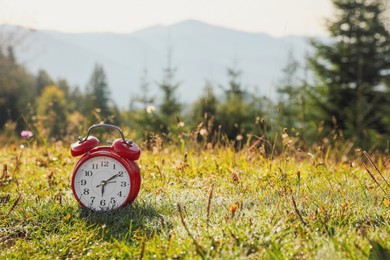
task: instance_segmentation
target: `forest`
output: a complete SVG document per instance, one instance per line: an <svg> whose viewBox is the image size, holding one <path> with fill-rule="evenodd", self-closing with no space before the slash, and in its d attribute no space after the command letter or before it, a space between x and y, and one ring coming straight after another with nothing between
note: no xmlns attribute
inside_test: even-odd
<svg viewBox="0 0 390 260"><path fill-rule="evenodd" d="M222 85L223 95L215 95L217 87L206 82L201 96L190 106L183 104L177 94L180 84L176 77L177 69L169 59L161 77L158 96L150 95L151 82L146 71L139 86L138 96L133 97L127 109L119 109L111 98L110 86L103 65L96 64L84 89L71 86L66 79L54 80L43 68L35 75L16 59L16 42L0 40L0 259L390 259L390 162L389 158L390 136L390 22L383 0L332 0L337 12L326 21L330 39L325 42L311 39L314 52L306 57L306 64L300 64L291 56L279 81L277 101L267 99L245 89L240 77L245 72L234 66L227 67L228 84ZM119 139L108 146L93 148L99 143L98 138L82 139L90 126L99 123L111 124L133 142ZM119 206L118 200L131 195L122 196L123 186L138 191L126 203ZM97 129L96 137L113 137L111 132L101 132ZM90 206L80 203L80 197L90 199ZM83 194L76 198L76 185ZM131 183L131 176L139 178Z"/></svg>
<svg viewBox="0 0 390 260"><path fill-rule="evenodd" d="M71 142L91 125L102 122L118 125L131 132L134 139L144 142L148 147L158 139L162 142L182 144L190 140L205 146L232 145L238 149L244 144L254 144L266 152L287 142L302 150L321 149L327 146L338 146L349 147L347 152L359 149L389 152L390 132L390 44L389 25L384 4L380 1L334 1L337 12L327 23L330 42L310 41L315 53L306 58L306 64L300 64L291 56L278 85L279 98L275 102L245 90L240 79L241 69L232 66L225 69L229 80L223 87L223 96L215 96L216 87L208 83L201 87L204 93L189 107L181 103L177 96L177 89L181 87L174 74L178 69L169 60L158 85L160 92L158 98L147 93L151 85L146 72L139 87L139 95L132 98L128 109L119 110L110 97L110 85L102 65L96 64L84 89L76 88L68 84L66 79L53 80L43 68L35 75L27 70L15 57L13 42L2 41L0 51L0 142L6 144L17 140L23 130L31 131L37 142L61 140ZM311 80L300 77L300 71L312 75Z"/></svg>

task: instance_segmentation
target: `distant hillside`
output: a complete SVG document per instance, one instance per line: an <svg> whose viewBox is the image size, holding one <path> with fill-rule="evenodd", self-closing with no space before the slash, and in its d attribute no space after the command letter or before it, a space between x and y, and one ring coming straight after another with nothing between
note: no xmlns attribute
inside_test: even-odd
<svg viewBox="0 0 390 260"><path fill-rule="evenodd" d="M302 62L305 54L310 50L307 37L293 36L277 38L261 33L250 33L237 31L207 24L198 21L190 20L169 26L155 26L129 34L97 33L88 33L76 34L47 31L36 31L26 34L24 45L16 50L19 61L25 64L28 69L35 73L41 68L45 70L54 78L64 78L74 86L78 86L83 89L88 81L95 63L102 64L107 74L112 96L115 102L122 108L128 106L131 96L140 92L140 79L145 69L147 69L151 86L151 95L158 95L159 91L156 83L162 81L162 67L166 66L169 48L172 52L172 65L177 68L176 75L176 80L180 82L179 97L183 102L190 103L200 96L207 79L215 86L217 93L221 91L218 85L226 86L228 82L227 69L236 61L236 67L243 72L241 80L244 86L249 90L257 89L257 93L275 99L276 86L282 75L281 69L286 66L288 54L291 50L296 60ZM1 26L0 31L4 31L7 26Z"/></svg>

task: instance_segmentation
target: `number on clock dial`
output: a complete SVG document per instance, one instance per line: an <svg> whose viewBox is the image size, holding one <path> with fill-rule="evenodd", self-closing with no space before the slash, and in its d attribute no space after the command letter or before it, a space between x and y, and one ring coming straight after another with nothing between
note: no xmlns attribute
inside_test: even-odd
<svg viewBox="0 0 390 260"><path fill-rule="evenodd" d="M74 184L75 191L78 198L82 204L92 209L97 211L113 209L118 207L125 203L130 191L130 180L129 175L125 167L117 160L110 157L99 156L97 157L93 157L82 164L78 169L75 175Z"/></svg>

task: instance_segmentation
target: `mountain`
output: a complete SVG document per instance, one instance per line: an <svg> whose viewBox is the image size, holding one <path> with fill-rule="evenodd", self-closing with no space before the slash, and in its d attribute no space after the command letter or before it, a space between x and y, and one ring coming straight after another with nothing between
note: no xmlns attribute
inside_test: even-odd
<svg viewBox="0 0 390 260"><path fill-rule="evenodd" d="M307 37L299 36L273 37L263 33L251 33L238 31L216 26L193 20L189 20L169 26L154 26L130 34L98 33L64 33L52 31L19 29L25 31L24 44L17 46L16 51L17 57L31 72L36 73L40 69L44 69L55 79L64 78L73 86L77 86L84 89L94 68L95 62L101 64L106 72L113 100L122 108L126 108L132 96L139 94L140 90L140 80L146 68L152 95L158 96L160 92L157 85L163 78L163 68L168 64L168 53L171 53L171 63L176 69L175 80L180 83L178 94L183 103L190 103L200 96L207 81L214 85L217 93L221 93L219 86L228 86L227 68L233 66L242 71L241 81L246 89L274 99L276 91L276 85L283 75L281 70L286 66L289 52L293 53L294 58L299 62L303 62L305 54L310 50ZM9 26L1 26L0 31L9 30Z"/></svg>

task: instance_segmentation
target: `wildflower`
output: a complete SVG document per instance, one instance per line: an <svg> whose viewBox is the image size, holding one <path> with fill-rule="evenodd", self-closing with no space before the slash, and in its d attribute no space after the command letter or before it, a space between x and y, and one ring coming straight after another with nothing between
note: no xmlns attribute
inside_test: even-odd
<svg viewBox="0 0 390 260"><path fill-rule="evenodd" d="M236 138L237 141L241 141L243 138L243 136L241 135L237 135Z"/></svg>
<svg viewBox="0 0 390 260"><path fill-rule="evenodd" d="M184 127L185 125L185 123L181 121L181 122L178 123L178 127Z"/></svg>
<svg viewBox="0 0 390 260"><path fill-rule="evenodd" d="M232 204L230 208L230 212L232 213L232 217L233 217L235 213L238 208L238 205L236 204Z"/></svg>
<svg viewBox="0 0 390 260"><path fill-rule="evenodd" d="M301 178L301 173L299 169L296 173L297 174L298 182L299 182Z"/></svg>
<svg viewBox="0 0 390 260"><path fill-rule="evenodd" d="M151 113L155 112L156 109L154 105L149 105L146 109L147 113L151 114Z"/></svg>
<svg viewBox="0 0 390 260"><path fill-rule="evenodd" d="M33 135L33 133L31 131L25 130L21 132L21 137L27 139L31 138Z"/></svg>
<svg viewBox="0 0 390 260"><path fill-rule="evenodd" d="M234 182L238 182L239 180L238 174L237 173L233 173L232 176L232 178Z"/></svg>
<svg viewBox="0 0 390 260"><path fill-rule="evenodd" d="M208 131L204 128L202 128L199 132L201 136L206 136L208 133Z"/></svg>

